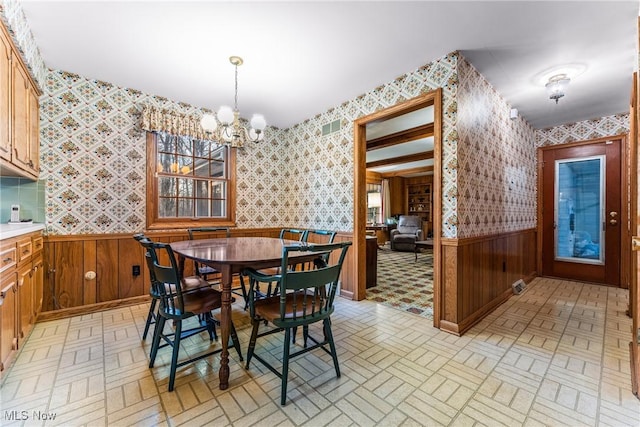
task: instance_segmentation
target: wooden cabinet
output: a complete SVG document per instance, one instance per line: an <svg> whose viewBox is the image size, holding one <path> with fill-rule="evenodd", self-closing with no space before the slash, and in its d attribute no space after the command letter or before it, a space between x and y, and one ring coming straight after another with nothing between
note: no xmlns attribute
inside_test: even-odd
<svg viewBox="0 0 640 427"><path fill-rule="evenodd" d="M425 238L430 234L432 219L432 185L430 182L426 183L407 183L407 205L406 214L419 216L422 220L423 238Z"/></svg>
<svg viewBox="0 0 640 427"><path fill-rule="evenodd" d="M11 45L4 31L0 31L0 158L4 159L10 162L12 153L11 146L12 145L10 128L11 122L11 98L10 94L11 80L11 71L12 73L11 60L12 52Z"/></svg>
<svg viewBox="0 0 640 427"><path fill-rule="evenodd" d="M0 241L0 270L1 274L0 287L0 376L9 365L23 341L27 338L37 319L42 307L44 280L42 251L43 247L43 239L40 232L35 232L24 235Z"/></svg>
<svg viewBox="0 0 640 427"><path fill-rule="evenodd" d="M33 301L32 308L34 319L37 319L38 314L42 311L43 303L44 270L43 265L43 260L42 253L38 255L34 255L34 259L32 262L32 271L33 293Z"/></svg>
<svg viewBox="0 0 640 427"><path fill-rule="evenodd" d="M0 282L0 373L4 372L14 357L18 349L17 316L18 311L16 294L17 290L17 275L14 270L9 274L3 273Z"/></svg>
<svg viewBox="0 0 640 427"><path fill-rule="evenodd" d="M366 288L376 287L377 283L377 253L378 247L376 238L372 236L367 236L366 239Z"/></svg>
<svg viewBox="0 0 640 427"><path fill-rule="evenodd" d="M32 311L33 299L32 267L30 263L26 263L18 269L18 277L17 298L19 302L18 331L18 336L21 340L27 337L35 321Z"/></svg>
<svg viewBox="0 0 640 427"><path fill-rule="evenodd" d="M29 170L33 173L35 177L39 176L40 167L39 162L40 140L39 136L40 132L39 100L39 95L32 85L29 89L29 129L28 133L29 147Z"/></svg>
<svg viewBox="0 0 640 427"><path fill-rule="evenodd" d="M39 173L39 97L40 93L2 23L0 21L0 175L21 176L37 180Z"/></svg>

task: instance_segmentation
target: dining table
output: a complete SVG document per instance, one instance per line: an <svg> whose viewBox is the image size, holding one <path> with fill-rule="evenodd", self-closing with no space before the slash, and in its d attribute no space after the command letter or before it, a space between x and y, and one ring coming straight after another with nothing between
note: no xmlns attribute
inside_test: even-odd
<svg viewBox="0 0 640 427"><path fill-rule="evenodd" d="M222 347L219 372L219 388L224 391L229 385L229 357L228 346L231 321L231 305L232 301L231 292L233 276L240 273L246 268L261 269L281 266L282 260L282 250L284 246L305 245L306 243L294 240L266 237L228 237L222 238L199 239L173 242L169 245L177 255L180 271L184 271L185 260L189 259L214 268L221 273L221 283L222 301L220 317L220 334ZM289 252L289 260L291 264L309 261L318 256L316 252Z"/></svg>

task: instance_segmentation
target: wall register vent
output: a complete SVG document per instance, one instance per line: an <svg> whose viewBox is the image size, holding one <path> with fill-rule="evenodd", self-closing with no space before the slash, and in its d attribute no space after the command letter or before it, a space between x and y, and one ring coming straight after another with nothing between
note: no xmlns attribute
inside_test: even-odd
<svg viewBox="0 0 640 427"><path fill-rule="evenodd" d="M330 123L324 124L322 127L322 136L325 136L338 131L340 128L340 121L339 119Z"/></svg>
<svg viewBox="0 0 640 427"><path fill-rule="evenodd" d="M522 293L525 289L526 287L526 283L521 279L518 280L512 284L513 292L514 294L518 295Z"/></svg>

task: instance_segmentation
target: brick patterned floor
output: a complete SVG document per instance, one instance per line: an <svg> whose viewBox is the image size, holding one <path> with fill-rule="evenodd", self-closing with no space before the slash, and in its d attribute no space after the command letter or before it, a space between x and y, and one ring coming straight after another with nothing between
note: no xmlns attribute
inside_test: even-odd
<svg viewBox="0 0 640 427"><path fill-rule="evenodd" d="M245 370L231 351L230 389L218 390L218 355L178 369L175 392L167 393L168 349L161 350L155 369L148 369L149 340L140 341L148 306L143 305L37 324L2 384L0 392L0 425L124 426L133 425L341 426L496 425L609 426L640 425L640 401L630 393L629 358L630 320L625 314L628 294L625 290L551 279L536 279L524 293L508 300L461 338L436 330L429 319L393 309L369 301L353 302L338 298L333 324L342 372L341 378L336 378L329 355L319 350L309 353L291 363L287 406L279 406L280 383L275 375L257 363ZM273 334L257 348L274 359L280 359L282 334ZM233 314L244 352L248 341L247 315L237 306ZM195 353L210 345L205 334L187 339L181 351ZM45 421L36 419L45 415L56 418Z"/></svg>

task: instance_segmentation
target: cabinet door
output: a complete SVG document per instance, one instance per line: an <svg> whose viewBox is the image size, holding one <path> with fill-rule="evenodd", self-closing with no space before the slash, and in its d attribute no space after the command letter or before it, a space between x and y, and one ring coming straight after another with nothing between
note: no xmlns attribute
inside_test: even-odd
<svg viewBox="0 0 640 427"><path fill-rule="evenodd" d="M18 269L18 291L17 295L19 308L18 329L18 337L21 339L25 338L28 334L33 324L33 302L32 267L30 262Z"/></svg>
<svg viewBox="0 0 640 427"><path fill-rule="evenodd" d="M0 158L11 161L11 115L11 49L9 41L4 32L0 28Z"/></svg>
<svg viewBox="0 0 640 427"><path fill-rule="evenodd" d="M44 272L43 263L43 258L41 254L36 256L32 263L32 273L33 295L32 311L34 324L39 314L42 310L43 300Z"/></svg>
<svg viewBox="0 0 640 427"><path fill-rule="evenodd" d="M17 350L17 320L16 315L17 311L16 298L16 290L17 284L15 271L13 273L4 275L0 284L0 371L4 371L8 366L13 356Z"/></svg>
<svg viewBox="0 0 640 427"><path fill-rule="evenodd" d="M40 145L39 132L40 126L39 119L39 100L37 92L30 86L29 91L29 168L37 177L39 174L39 157Z"/></svg>
<svg viewBox="0 0 640 427"><path fill-rule="evenodd" d="M12 133L13 163L26 170L30 170L29 137L29 83L27 75L23 68L18 61L13 61L12 68L12 103L13 107L12 124Z"/></svg>

